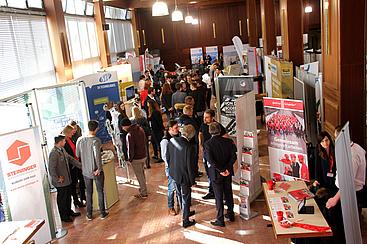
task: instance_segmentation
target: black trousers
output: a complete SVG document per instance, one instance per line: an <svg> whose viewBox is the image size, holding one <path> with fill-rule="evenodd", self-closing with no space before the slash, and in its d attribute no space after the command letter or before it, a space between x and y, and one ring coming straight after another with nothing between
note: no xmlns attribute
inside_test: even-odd
<svg viewBox="0 0 367 244"><path fill-rule="evenodd" d="M228 208L227 213L230 215L234 215L233 208L234 208L234 204L232 186L232 176L230 175L226 177L220 176L218 176L212 183L216 201L217 217L217 221L224 223L224 213L223 194L226 201L226 204Z"/></svg>
<svg viewBox="0 0 367 244"><path fill-rule="evenodd" d="M158 157L158 155L160 152L160 143L163 137L163 131L153 131L152 136L152 141L154 156Z"/></svg>
<svg viewBox="0 0 367 244"><path fill-rule="evenodd" d="M124 159L127 160L128 158L128 153L126 140L127 132L123 130L120 133L120 137L122 145L122 152L124 156Z"/></svg>
<svg viewBox="0 0 367 244"><path fill-rule="evenodd" d="M210 108L210 104L212 92L210 87L209 89L208 87L206 97L206 102L207 108Z"/></svg>
<svg viewBox="0 0 367 244"><path fill-rule="evenodd" d="M79 186L80 200L86 200L85 189L85 185L84 178L82 174L82 170L78 168L74 167L70 172L72 182L70 186L71 193L74 203L79 201L77 191L77 184L79 181Z"/></svg>
<svg viewBox="0 0 367 244"><path fill-rule="evenodd" d="M182 211L183 217L183 222L187 222L189 221L189 217L191 202L191 187L187 185L179 184L175 183L176 191L176 193L180 207Z"/></svg>
<svg viewBox="0 0 367 244"><path fill-rule="evenodd" d="M205 169L208 179L209 186L208 189L208 193L210 193L214 194L213 188L213 184L211 179L209 175L208 164L208 162L206 158L204 156L203 161L203 163L205 167Z"/></svg>
<svg viewBox="0 0 367 244"><path fill-rule="evenodd" d="M68 186L60 187L56 187L57 191L57 203L60 217L62 220L65 219L70 218L71 212L72 214L71 205L71 187L69 184Z"/></svg>

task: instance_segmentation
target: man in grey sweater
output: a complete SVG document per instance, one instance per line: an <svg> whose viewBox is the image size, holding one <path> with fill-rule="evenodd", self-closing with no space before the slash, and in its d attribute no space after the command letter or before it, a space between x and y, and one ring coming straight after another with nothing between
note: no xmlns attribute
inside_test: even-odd
<svg viewBox="0 0 367 244"><path fill-rule="evenodd" d="M182 85L180 83L176 83L176 90L177 90L176 92L172 94L172 107L175 108L175 104L180 103L185 103L185 98L187 95L187 93L183 92L182 89ZM176 114L177 114L176 108L175 110Z"/></svg>
<svg viewBox="0 0 367 244"><path fill-rule="evenodd" d="M57 191L57 203L60 217L63 222L72 222L72 219L69 217L75 217L82 215L80 213L76 213L71 210L71 183L72 181L70 172L69 163L79 168L83 167L82 166L79 161L70 156L64 149L65 141L65 136L59 135L54 138L55 142L55 146L51 151L49 155L49 172L51 179L52 185L56 187Z"/></svg>
<svg viewBox="0 0 367 244"><path fill-rule="evenodd" d="M96 135L98 128L98 122L93 120L88 122L89 135L78 138L76 145L76 156L80 158L82 163L82 173L84 177L86 187L87 199L87 219L92 221L92 208L93 204L92 200L93 192L93 181L95 181L98 195L98 200L101 219L105 219L109 213L105 211L104 192L104 174L102 166L101 149L101 141Z"/></svg>

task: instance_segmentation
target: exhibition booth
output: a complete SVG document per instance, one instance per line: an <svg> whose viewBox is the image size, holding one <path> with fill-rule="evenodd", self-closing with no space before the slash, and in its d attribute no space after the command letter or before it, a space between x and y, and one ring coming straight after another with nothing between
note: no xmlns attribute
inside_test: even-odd
<svg viewBox="0 0 367 244"><path fill-rule="evenodd" d="M55 198L51 196L53 190L48 177L48 156L53 146L54 137L60 134L65 126L72 120L76 121L82 130L83 134L87 133L86 123L92 119L97 120L101 126L97 136L105 143L111 141L111 137L117 136L116 131L109 131L106 126L106 110L103 106L109 102L117 103L122 99L126 101L126 90L129 95L127 99L133 99L130 89L134 92L130 64L112 68L108 71L100 72L76 79L68 83L48 87L36 88L2 100L0 104L0 112L10 118L3 120L0 132L1 141L0 152L0 222L9 223L8 225L1 225L1 236L9 234L14 230L14 226L24 229L24 233L32 232L32 239L39 243L46 243L54 239L66 235L66 231L62 227ZM103 162L103 168L106 176L105 185L105 199L107 210L119 200L115 169L115 154L111 151L104 151L102 156ZM94 194L94 209L98 210L97 194ZM27 207L23 206L25 202L18 199L27 199ZM34 221L26 224L24 220ZM118 162L122 155L117 155Z"/></svg>

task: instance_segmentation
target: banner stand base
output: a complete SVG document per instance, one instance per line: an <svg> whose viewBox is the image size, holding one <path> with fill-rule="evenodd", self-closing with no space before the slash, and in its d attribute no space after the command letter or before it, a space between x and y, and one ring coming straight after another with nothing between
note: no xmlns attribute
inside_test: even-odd
<svg viewBox="0 0 367 244"><path fill-rule="evenodd" d="M245 217L241 215L240 216L241 218L247 221L258 216L260 214L258 212L252 211L251 212L251 213L249 217Z"/></svg>
<svg viewBox="0 0 367 244"><path fill-rule="evenodd" d="M60 239L67 235L68 231L65 229L57 229L56 232L56 239Z"/></svg>

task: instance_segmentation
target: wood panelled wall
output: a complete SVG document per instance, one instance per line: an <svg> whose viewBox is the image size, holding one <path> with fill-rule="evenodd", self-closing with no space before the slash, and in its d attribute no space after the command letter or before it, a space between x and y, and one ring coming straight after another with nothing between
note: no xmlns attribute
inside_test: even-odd
<svg viewBox="0 0 367 244"><path fill-rule="evenodd" d="M248 43L248 38L246 22L246 7L245 2L243 4L223 5L210 7L194 8L189 9L191 15L199 19L199 25L184 24L184 21L176 22L171 22L171 16L155 17L151 17L151 9L137 9L137 26L140 42L140 54L147 48L151 49L159 49L166 68L172 70L174 62L188 66L190 65L190 48L210 46L219 46L220 51L222 51L222 46L228 45L232 45L232 38L237 35L242 39L243 43ZM185 7L181 7L185 15L186 13ZM143 31L145 34L145 46ZM261 26L260 18L258 25ZM164 44L162 37L164 35Z"/></svg>
<svg viewBox="0 0 367 244"><path fill-rule="evenodd" d="M183 21L179 22L171 22L171 16L155 17L151 17L151 9L136 9L136 16L137 32L139 36L140 44L139 52L142 54L146 48L153 49L159 49L163 60L167 69L173 70L173 64L178 63L183 66L190 66L190 48L210 46L214 45L219 47L219 51L222 52L222 47L228 45L232 45L232 37L236 35L242 38L243 43L248 43L246 0L242 1L244 2L224 5L204 6L197 8L191 6L189 10L191 15L199 19L199 25L185 24ZM307 18L305 31L316 28L320 29L320 13L319 0L303 0L304 6L310 4L313 8L313 12L309 14L304 14L304 18ZM276 35L281 35L280 24L279 0L274 0L276 28ZM261 37L261 13L260 0L256 0L256 22L259 38ZM179 10L180 8L186 16L186 6L179 6ZM213 31L213 23L215 23L215 39ZM240 36L240 25L242 30L242 35Z"/></svg>

